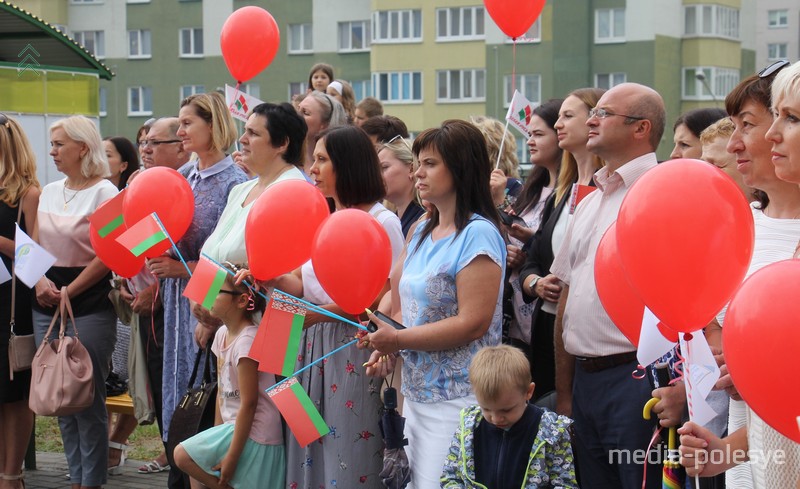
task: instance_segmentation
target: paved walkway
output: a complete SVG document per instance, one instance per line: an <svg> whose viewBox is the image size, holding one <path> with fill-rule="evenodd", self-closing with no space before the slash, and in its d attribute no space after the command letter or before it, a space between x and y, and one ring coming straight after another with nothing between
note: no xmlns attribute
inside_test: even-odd
<svg viewBox="0 0 800 489"><path fill-rule="evenodd" d="M25 476L26 489L57 489L70 487L69 481L64 477L68 471L66 461L62 453L55 453L37 452L36 458L37 470L26 471ZM105 489L146 489L163 488L167 486L167 472L155 474L139 474L136 470L145 462L129 460L125 464L123 474L116 476L109 475L107 484L103 485Z"/></svg>

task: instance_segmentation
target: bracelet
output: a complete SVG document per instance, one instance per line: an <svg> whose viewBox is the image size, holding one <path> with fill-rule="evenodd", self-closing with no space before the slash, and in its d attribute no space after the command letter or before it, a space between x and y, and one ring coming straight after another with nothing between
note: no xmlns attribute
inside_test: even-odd
<svg viewBox="0 0 800 489"><path fill-rule="evenodd" d="M395 345L396 349L399 353L400 350L399 343L399 330L395 329Z"/></svg>

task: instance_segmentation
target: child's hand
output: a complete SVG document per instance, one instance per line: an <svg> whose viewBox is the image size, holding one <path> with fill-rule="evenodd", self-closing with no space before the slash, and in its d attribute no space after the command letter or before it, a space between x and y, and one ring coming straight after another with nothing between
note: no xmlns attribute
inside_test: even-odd
<svg viewBox="0 0 800 489"><path fill-rule="evenodd" d="M227 455L216 466L212 467L212 471L218 471L219 487L224 488L230 488L229 482L235 474L238 461L231 460Z"/></svg>

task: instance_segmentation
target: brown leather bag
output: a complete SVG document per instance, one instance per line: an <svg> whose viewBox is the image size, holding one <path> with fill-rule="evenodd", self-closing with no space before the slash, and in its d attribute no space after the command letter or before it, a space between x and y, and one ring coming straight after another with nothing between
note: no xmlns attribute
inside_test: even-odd
<svg viewBox="0 0 800 489"><path fill-rule="evenodd" d="M29 404L30 409L36 414L46 416L60 416L73 414L89 407L94 401L94 383L92 362L87 350L80 341L66 287L61 288L61 303L53 318L43 341L37 351L32 363L32 377ZM49 339L54 326L60 316L60 326L58 339ZM74 336L66 336L67 315L72 323Z"/></svg>

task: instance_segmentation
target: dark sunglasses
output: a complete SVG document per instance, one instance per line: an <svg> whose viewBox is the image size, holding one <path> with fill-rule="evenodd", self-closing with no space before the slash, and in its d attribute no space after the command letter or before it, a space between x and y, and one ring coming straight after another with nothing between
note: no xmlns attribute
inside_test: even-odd
<svg viewBox="0 0 800 489"><path fill-rule="evenodd" d="M779 60L772 63L764 68L757 73L760 78L766 78L776 73L791 64L789 60Z"/></svg>

